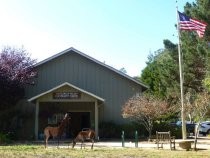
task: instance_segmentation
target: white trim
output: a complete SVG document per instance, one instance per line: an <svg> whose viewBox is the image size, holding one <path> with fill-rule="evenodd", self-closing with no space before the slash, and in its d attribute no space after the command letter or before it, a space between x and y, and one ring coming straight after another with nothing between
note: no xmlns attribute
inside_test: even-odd
<svg viewBox="0 0 210 158"><path fill-rule="evenodd" d="M98 96L97 96L94 94L86 91L82 89L67 82L64 82L64 83L53 88L49 90L39 94L27 100L30 102L42 96L52 92L55 90L64 86L67 85L75 89L79 90L79 91L89 95L103 102L106 100L102 98Z"/></svg>
<svg viewBox="0 0 210 158"><path fill-rule="evenodd" d="M38 140L38 136L39 124L39 102L36 102L35 111L35 126L34 130L35 134L35 139Z"/></svg>
<svg viewBox="0 0 210 158"><path fill-rule="evenodd" d="M98 118L98 114L99 116L98 111L98 104L96 99L95 104L95 127L96 137L97 140L98 136L98 121L99 123Z"/></svg>
<svg viewBox="0 0 210 158"><path fill-rule="evenodd" d="M73 51L78 54L86 58L87 58L92 61L109 69L126 78L133 81L134 82L146 88L147 88L149 87L144 84L139 82L128 75L108 65L106 65L106 64L95 59L80 51L72 47L70 47L70 48L63 51L48 58L36 64L35 63L35 67L43 64L49 61L54 59L55 58L71 51Z"/></svg>

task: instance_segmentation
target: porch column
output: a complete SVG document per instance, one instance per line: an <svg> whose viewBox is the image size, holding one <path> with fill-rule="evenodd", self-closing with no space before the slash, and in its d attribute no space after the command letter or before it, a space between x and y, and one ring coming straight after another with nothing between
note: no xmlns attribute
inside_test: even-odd
<svg viewBox="0 0 210 158"><path fill-rule="evenodd" d="M96 99L95 104L95 126L96 140L98 137L98 104Z"/></svg>
<svg viewBox="0 0 210 158"><path fill-rule="evenodd" d="M35 136L35 140L38 140L38 129L39 123L38 125L39 117L38 119L39 115L39 102L37 99L35 107L35 126L34 130L35 134L34 132Z"/></svg>

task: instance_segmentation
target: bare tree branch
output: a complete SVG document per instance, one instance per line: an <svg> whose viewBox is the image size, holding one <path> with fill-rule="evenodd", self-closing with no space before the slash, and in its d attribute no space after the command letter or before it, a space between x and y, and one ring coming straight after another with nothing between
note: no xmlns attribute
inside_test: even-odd
<svg viewBox="0 0 210 158"><path fill-rule="evenodd" d="M154 121L170 111L171 110L168 105L167 102L148 94L143 94L143 95L130 98L124 105L122 109L122 115L124 118L128 118L143 125L149 133L149 139L151 136L152 129L153 127L153 123Z"/></svg>

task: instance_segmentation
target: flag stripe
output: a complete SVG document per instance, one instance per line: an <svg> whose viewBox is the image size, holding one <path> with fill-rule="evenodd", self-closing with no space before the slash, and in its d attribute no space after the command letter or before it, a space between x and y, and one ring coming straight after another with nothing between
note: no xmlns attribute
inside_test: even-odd
<svg viewBox="0 0 210 158"><path fill-rule="evenodd" d="M199 37L203 37L207 24L196 19L193 19L179 12L178 11L179 19L179 29L182 30L196 31L199 36Z"/></svg>

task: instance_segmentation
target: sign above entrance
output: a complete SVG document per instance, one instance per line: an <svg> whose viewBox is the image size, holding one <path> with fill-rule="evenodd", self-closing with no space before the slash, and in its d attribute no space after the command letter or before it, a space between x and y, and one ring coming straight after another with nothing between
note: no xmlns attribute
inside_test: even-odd
<svg viewBox="0 0 210 158"><path fill-rule="evenodd" d="M53 94L53 99L80 99L81 97L81 93L79 92L56 92L54 93Z"/></svg>

